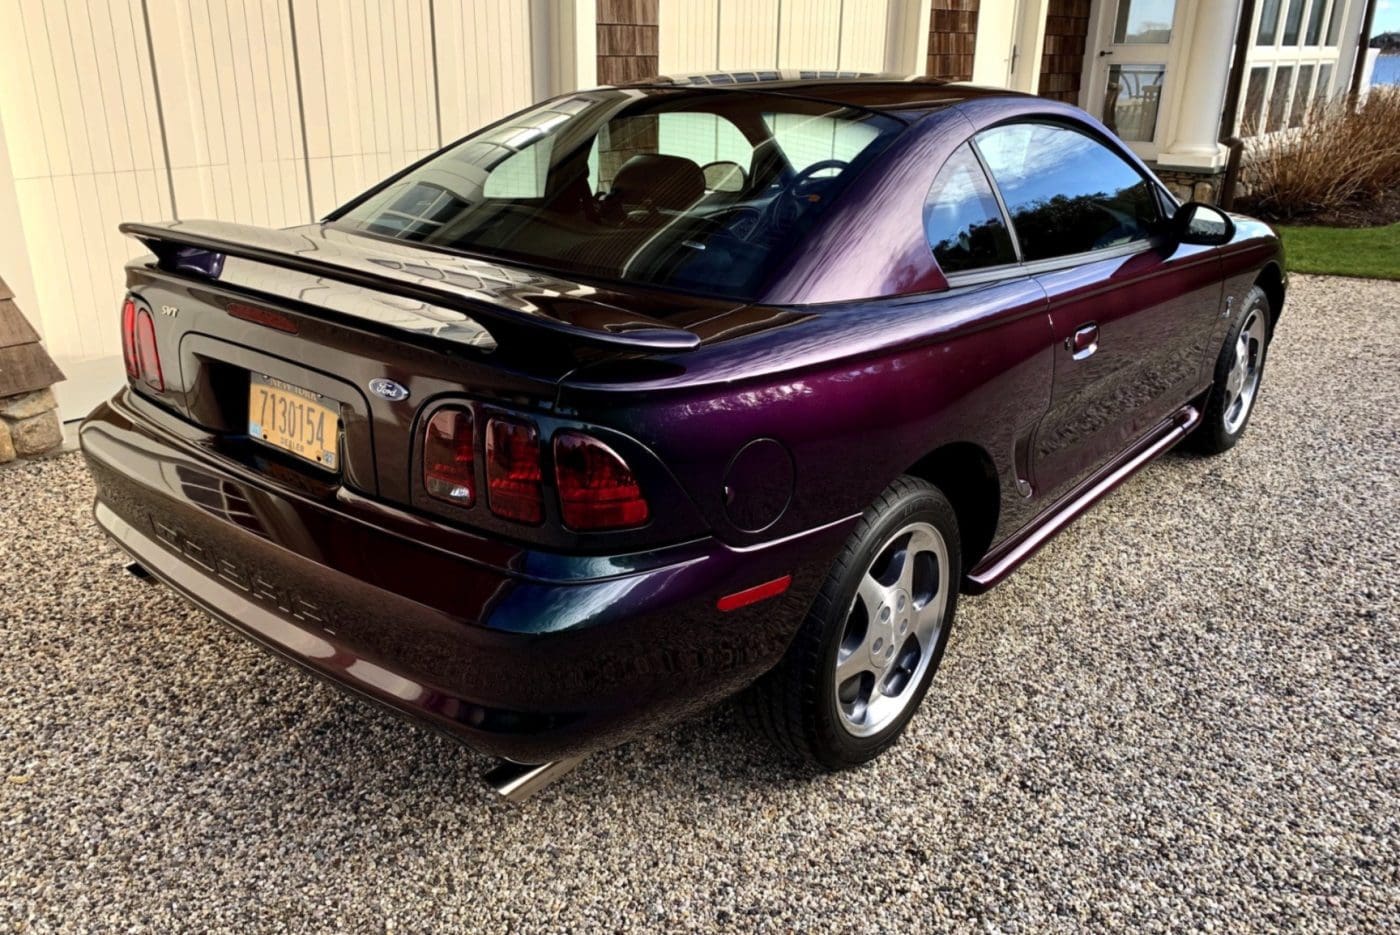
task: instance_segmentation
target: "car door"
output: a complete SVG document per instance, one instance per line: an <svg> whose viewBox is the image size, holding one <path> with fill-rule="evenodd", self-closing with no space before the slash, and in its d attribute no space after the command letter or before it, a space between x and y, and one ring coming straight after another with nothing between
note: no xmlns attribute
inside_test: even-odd
<svg viewBox="0 0 1400 935"><path fill-rule="evenodd" d="M970 407L972 411L1006 413L995 426L984 426L984 438L994 438L1002 446L997 455L1012 465L1019 498L1007 504L1002 520L1012 529L1019 528L1035 504L1026 498L1030 474L1028 455L1031 439L1047 408L1054 375L1049 344L1051 335L1044 291L1021 263L1007 217L970 140L959 146L940 169L926 197L923 216L926 239L952 292L959 294L965 309L974 309L983 336L977 369L988 378L976 392L1003 398L1004 406L983 403ZM989 353L1000 357L995 363L986 357Z"/></svg>
<svg viewBox="0 0 1400 935"><path fill-rule="evenodd" d="M1167 234L1161 190L1136 167L1086 127L1047 122L1021 122L995 127L978 134L975 142L1006 206L1023 262L1047 293L1054 346L1054 375L1050 404L1036 432L1029 457L1037 496L1053 499L1146 435L1200 390L1200 364L1219 312L1222 292L1218 252L1213 248L1177 244Z"/></svg>

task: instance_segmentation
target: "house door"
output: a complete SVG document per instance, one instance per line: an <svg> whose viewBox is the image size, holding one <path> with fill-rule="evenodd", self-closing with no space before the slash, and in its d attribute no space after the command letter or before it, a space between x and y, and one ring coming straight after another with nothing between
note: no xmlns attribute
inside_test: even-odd
<svg viewBox="0 0 1400 935"><path fill-rule="evenodd" d="M1139 155L1147 159L1156 158L1163 130L1164 98L1170 86L1168 78L1172 69L1173 38L1179 31L1183 3L1178 0L1104 0L1100 6L1097 51L1091 53L1089 91L1086 109L1095 114Z"/></svg>

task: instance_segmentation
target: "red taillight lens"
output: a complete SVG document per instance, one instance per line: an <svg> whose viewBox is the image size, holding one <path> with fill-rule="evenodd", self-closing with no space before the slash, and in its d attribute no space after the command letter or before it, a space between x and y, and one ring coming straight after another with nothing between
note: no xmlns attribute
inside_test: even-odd
<svg viewBox="0 0 1400 935"><path fill-rule="evenodd" d="M530 524L540 524L543 519L539 433L536 427L530 424L502 419L490 419L486 428L486 444L488 500L491 511L502 517Z"/></svg>
<svg viewBox="0 0 1400 935"><path fill-rule="evenodd" d="M476 500L475 489L473 416L469 410L444 408L437 411L428 423L425 436L423 469L425 488L430 495L462 507L470 507Z"/></svg>
<svg viewBox="0 0 1400 935"><path fill-rule="evenodd" d="M164 392L163 374L157 348L153 317L150 312L144 309L138 309L136 319L136 359L141 378L149 387L157 392Z"/></svg>
<svg viewBox="0 0 1400 935"><path fill-rule="evenodd" d="M127 375L130 380L143 382L154 391L163 394L165 387L155 334L154 319L149 311L138 306L132 297L128 297L122 305L122 336L123 356Z"/></svg>
<svg viewBox="0 0 1400 935"><path fill-rule="evenodd" d="M634 527L647 523L649 507L631 469L621 457L603 443L587 435L561 431L554 436L555 469L563 522L569 528L583 531Z"/></svg>
<svg viewBox="0 0 1400 935"><path fill-rule="evenodd" d="M140 375L140 370L137 358L136 343L136 329L137 309L133 299L127 298L124 302L122 308L122 343L123 355L127 376L132 380L138 379Z"/></svg>

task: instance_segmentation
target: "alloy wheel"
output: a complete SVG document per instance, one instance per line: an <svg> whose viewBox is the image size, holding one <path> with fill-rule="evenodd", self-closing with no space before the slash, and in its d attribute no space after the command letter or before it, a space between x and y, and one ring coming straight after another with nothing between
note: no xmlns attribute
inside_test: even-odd
<svg viewBox="0 0 1400 935"><path fill-rule="evenodd" d="M943 627L950 591L957 583L950 581L948 548L940 532L928 522L914 522L897 531L883 546L862 576L847 614L834 668L836 699L840 723L847 732L858 737L872 736L894 722L909 706L935 653Z"/></svg>
<svg viewBox="0 0 1400 935"><path fill-rule="evenodd" d="M1248 416L1259 387L1267 341L1267 326L1262 309L1254 308L1249 313L1249 318L1239 334L1234 350L1234 361L1226 379L1223 418L1225 431L1232 435L1239 431Z"/></svg>

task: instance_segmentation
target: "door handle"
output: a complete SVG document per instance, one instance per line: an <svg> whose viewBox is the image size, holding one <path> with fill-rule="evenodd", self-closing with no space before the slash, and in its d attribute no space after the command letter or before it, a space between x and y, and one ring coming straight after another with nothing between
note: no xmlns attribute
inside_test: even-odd
<svg viewBox="0 0 1400 935"><path fill-rule="evenodd" d="M1071 353L1073 361L1082 361L1092 356L1098 350L1099 328L1095 322L1078 328L1073 335L1065 340L1066 349Z"/></svg>

